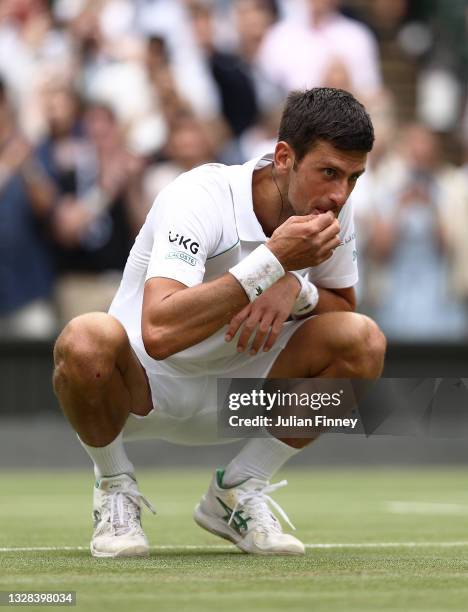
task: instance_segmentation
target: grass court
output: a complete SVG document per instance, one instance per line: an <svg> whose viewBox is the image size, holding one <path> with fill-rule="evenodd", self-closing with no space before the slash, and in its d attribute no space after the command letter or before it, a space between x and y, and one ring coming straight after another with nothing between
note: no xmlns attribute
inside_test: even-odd
<svg viewBox="0 0 468 612"><path fill-rule="evenodd" d="M77 591L77 609L95 611L189 610L195 612L272 611L429 611L468 610L468 474L460 468L412 470L355 469L311 470L284 470L279 476L289 480L289 486L274 494L297 528L297 536L308 545L305 557L256 557L247 555L194 525L190 513L209 483L210 471L153 470L139 472L140 489L158 509L156 518L144 509L143 525L153 547L148 559L112 560L90 558L88 547L91 530L91 472L0 471L0 591Z"/></svg>

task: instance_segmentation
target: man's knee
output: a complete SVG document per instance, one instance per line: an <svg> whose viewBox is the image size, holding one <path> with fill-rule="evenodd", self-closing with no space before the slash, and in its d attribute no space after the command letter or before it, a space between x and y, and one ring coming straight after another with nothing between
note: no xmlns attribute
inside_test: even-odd
<svg viewBox="0 0 468 612"><path fill-rule="evenodd" d="M56 341L54 352L55 369L54 374L54 386L56 393L60 392L61 387L64 383L85 384L100 384L106 381L112 374L114 370L118 353L127 339L125 330L116 319L104 313L89 313L75 318L66 326Z"/></svg>
<svg viewBox="0 0 468 612"><path fill-rule="evenodd" d="M347 362L349 367L351 376L357 376L365 378L376 378L380 376L383 369L386 347L386 340L384 335L376 323L367 316L354 313L349 313L351 317L349 322L350 324L344 336L344 343L339 349L340 356Z"/></svg>
<svg viewBox="0 0 468 612"><path fill-rule="evenodd" d="M368 328L367 331L368 345L368 349L374 361L381 364L381 369L383 369L384 362L387 345L387 341L385 335L375 321L366 316L362 317L366 320Z"/></svg>

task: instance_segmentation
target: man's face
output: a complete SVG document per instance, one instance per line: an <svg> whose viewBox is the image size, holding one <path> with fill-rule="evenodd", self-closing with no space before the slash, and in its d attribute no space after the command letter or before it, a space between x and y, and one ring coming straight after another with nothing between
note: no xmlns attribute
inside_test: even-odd
<svg viewBox="0 0 468 612"><path fill-rule="evenodd" d="M367 156L367 152L357 151L346 151L335 148L332 144L326 141L319 141L303 158L300 162L295 162L293 150L289 147L292 158L287 194L290 206L294 215L320 214L328 211L332 211L337 216L349 197L360 175L364 172Z"/></svg>

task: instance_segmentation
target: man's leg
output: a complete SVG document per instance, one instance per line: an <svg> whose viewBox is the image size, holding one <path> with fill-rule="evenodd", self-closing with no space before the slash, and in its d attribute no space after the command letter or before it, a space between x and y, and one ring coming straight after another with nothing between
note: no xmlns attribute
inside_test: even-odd
<svg viewBox="0 0 468 612"><path fill-rule="evenodd" d="M265 495L274 489L268 482L283 464L313 439L278 439L269 437L250 440L224 471L218 470L207 493L195 510L194 517L198 524L211 532L231 540L247 552L266 554L300 554L304 552L303 544L291 535L282 533L279 523L268 509L268 499ZM375 379L380 376L383 368L386 341L376 324L369 318L353 313L327 313L304 323L294 334L271 368L268 378L311 378L315 377Z"/></svg>
<svg viewBox="0 0 468 612"><path fill-rule="evenodd" d="M269 378L351 378L376 379L381 375L385 356L386 339L376 324L368 317L354 313L339 312L324 314L306 321L295 333L270 369ZM299 450L312 442L314 438L276 440L273 436L250 441L226 468L226 482L235 483L249 476L269 481L282 465Z"/></svg>
<svg viewBox="0 0 468 612"><path fill-rule="evenodd" d="M98 485L94 492L95 531L91 546L94 556L129 556L147 554L148 544L139 524L140 500L147 501L139 494L134 477L134 469L125 452L121 433L130 412L143 416L149 413L152 408L151 394L145 372L132 350L125 330L117 320L105 313L91 313L77 318L69 323L57 340L54 352L55 366L53 382L55 391L63 411L78 435L85 449L93 461Z"/></svg>
<svg viewBox="0 0 468 612"><path fill-rule="evenodd" d="M145 372L131 348L126 332L120 323L113 317L104 313L90 313L76 318L67 325L56 342L54 353L55 366L53 382L55 391L63 411L82 441L92 446L102 447L112 442L122 430L130 412L140 415L146 415L152 408L151 394Z"/></svg>

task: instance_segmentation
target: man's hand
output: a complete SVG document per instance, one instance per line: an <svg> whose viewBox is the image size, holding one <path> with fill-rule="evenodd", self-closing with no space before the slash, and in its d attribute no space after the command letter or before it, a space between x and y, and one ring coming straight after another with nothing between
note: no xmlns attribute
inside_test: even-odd
<svg viewBox="0 0 468 612"><path fill-rule="evenodd" d="M294 216L289 218L279 227L273 233L266 245L277 258L286 270L298 270L319 265L331 257L335 248L339 246L341 242L339 237L340 225L333 213L330 211L319 215Z"/></svg>
<svg viewBox="0 0 468 612"><path fill-rule="evenodd" d="M286 274L253 302L244 307L239 313L232 318L225 336L226 341L230 342L242 325L243 326L236 349L240 352L245 351L254 332L256 332L250 351L253 356L263 347L264 352L270 350L276 341L283 324L289 317L301 288L300 283L294 275Z"/></svg>

